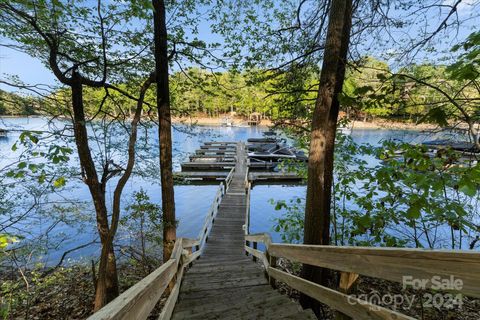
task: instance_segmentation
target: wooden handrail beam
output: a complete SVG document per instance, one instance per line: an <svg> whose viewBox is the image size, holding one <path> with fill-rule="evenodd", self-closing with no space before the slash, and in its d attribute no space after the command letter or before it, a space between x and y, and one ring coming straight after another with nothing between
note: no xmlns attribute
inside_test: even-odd
<svg viewBox="0 0 480 320"><path fill-rule="evenodd" d="M261 260L262 261L265 268L266 271L270 265L268 260L265 255L262 251L245 246L245 250L253 256Z"/></svg>
<svg viewBox="0 0 480 320"><path fill-rule="evenodd" d="M271 236L267 233L258 233L256 234L249 234L245 236L245 240L252 242L257 242L264 243L264 244L267 249L267 251L269 247L272 242L271 240Z"/></svg>
<svg viewBox="0 0 480 320"><path fill-rule="evenodd" d="M184 251L181 258L181 264L177 273L175 284L163 308L159 316L158 320L169 320L173 312L180 290L180 288L185 267L188 263L184 262L189 259Z"/></svg>
<svg viewBox="0 0 480 320"><path fill-rule="evenodd" d="M179 261L175 259L171 259L160 267L144 278L101 309L88 318L88 320L109 320L146 319L158 301L165 289L172 279L177 271Z"/></svg>
<svg viewBox="0 0 480 320"><path fill-rule="evenodd" d="M199 245L199 240L197 239L182 238L183 240L183 248L191 248L196 246Z"/></svg>
<svg viewBox="0 0 480 320"><path fill-rule="evenodd" d="M269 267L267 272L270 276L307 295L330 306L334 309L338 310L354 319L365 320L383 320L387 319L404 320L412 320L416 319L400 313L378 306L365 301L345 294L290 274L280 270Z"/></svg>
<svg viewBox="0 0 480 320"><path fill-rule="evenodd" d="M480 297L480 253L469 251L454 251L396 248L346 247L311 245L277 244L270 244L268 248L269 254L302 263L337 270L347 272L357 273L363 275L402 283L406 277L431 280L435 276L439 276L443 279L453 277L462 281L462 287L458 292L474 297ZM426 286L431 288L433 281L427 281Z"/></svg>

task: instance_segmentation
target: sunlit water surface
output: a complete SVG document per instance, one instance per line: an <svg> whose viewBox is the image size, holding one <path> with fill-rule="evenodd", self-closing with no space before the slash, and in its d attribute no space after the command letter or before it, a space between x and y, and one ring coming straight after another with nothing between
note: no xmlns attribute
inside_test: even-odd
<svg viewBox="0 0 480 320"><path fill-rule="evenodd" d="M199 126L192 128L186 125L176 125L173 131L174 157L174 170L179 171L181 162L186 160L189 154L194 152L203 142L212 140L223 141L244 141L251 137L261 137L267 127L231 127ZM175 189L176 216L178 220L177 236L196 238L199 232L217 189L217 185L177 185ZM274 219L280 217L284 210L277 211L270 201L287 200L305 195L305 186L299 185L258 185L252 190L251 199L251 232L271 232L274 241L281 241L281 236L273 231ZM50 249L43 260L52 263L56 263L64 251L96 239L95 223L91 221L81 231L66 225L57 225L54 232L62 235L66 239L58 247ZM354 141L358 143L368 143L377 145L383 140L392 138L407 141L412 141L425 138L424 134L415 131L355 129L351 134ZM124 205L131 201L131 194L141 188L147 192L153 202L160 204L161 200L160 186L154 179L146 180L134 176L127 184L123 193ZM32 130L47 131L52 130L45 119L37 118L6 118L0 120L0 127L19 130ZM20 131L12 131L8 136L0 139L0 168L15 160L17 154L11 150L12 145L19 139ZM72 200L89 201L90 196L85 185L74 181L68 181L76 187L53 197L64 197ZM99 245L95 244L75 251L69 254L70 259L87 258L98 255ZM154 129L150 129L151 150L156 153L158 148L158 138ZM47 220L42 225L36 224L38 235L43 232L51 225ZM113 192L111 184L108 191ZM94 212L88 214L93 218Z"/></svg>

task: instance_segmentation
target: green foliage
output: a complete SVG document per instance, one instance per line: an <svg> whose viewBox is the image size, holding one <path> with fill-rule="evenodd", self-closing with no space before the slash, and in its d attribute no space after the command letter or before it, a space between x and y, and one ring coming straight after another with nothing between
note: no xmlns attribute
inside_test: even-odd
<svg viewBox="0 0 480 320"><path fill-rule="evenodd" d="M304 213L305 209L303 199L296 197L289 200L289 205L283 200L275 202L272 198L270 201L271 203L277 211L284 209L286 211L281 217L273 219L275 224L273 230L281 235L283 241L287 243L301 243L303 239L304 221Z"/></svg>
<svg viewBox="0 0 480 320"><path fill-rule="evenodd" d="M2 252L9 244L17 242L18 240L17 238L8 234L3 233L0 233L0 258L1 256Z"/></svg>
<svg viewBox="0 0 480 320"><path fill-rule="evenodd" d="M423 122L436 123L441 126L444 127L448 126L448 116L443 108L439 107L434 107L430 109L429 109L425 115L419 120L419 122Z"/></svg>
<svg viewBox="0 0 480 320"><path fill-rule="evenodd" d="M174 114L180 116L203 114L209 116L218 116L225 113L234 112L240 116L249 116L252 112L269 113L273 113L271 99L266 98L267 92L268 82L253 82L254 72L249 72L239 73L232 71L210 73L200 69L190 68L184 73L179 72L171 75L172 97L172 106L174 110Z"/></svg>
<svg viewBox="0 0 480 320"><path fill-rule="evenodd" d="M10 93L0 89L0 115L11 115L26 116L35 115L39 114L40 110L44 105L44 101L38 97L26 96L13 93Z"/></svg>
<svg viewBox="0 0 480 320"><path fill-rule="evenodd" d="M11 150L14 152L21 151L17 165L6 172L4 177L16 179L29 179L37 181L40 184L50 183L55 188L60 188L65 186L67 179L65 175L62 175L62 171L67 170L63 167L67 165L73 150L67 146L57 144L50 135L35 131L23 131L20 135L18 140L12 145Z"/></svg>
<svg viewBox="0 0 480 320"><path fill-rule="evenodd" d="M154 270L155 266L159 266L159 257L161 257L163 224L162 218L162 214L160 206L151 202L149 197L145 191L143 189L133 194L134 202L126 208L127 212L120 220L120 224L128 234L129 240L129 244L123 247L121 251L128 255L132 263L139 264L147 274Z"/></svg>
<svg viewBox="0 0 480 320"><path fill-rule="evenodd" d="M332 211L332 242L338 245L352 245L401 247L405 246L437 248L463 248L473 240L480 230L476 222L479 216L478 202L480 198L480 164L466 164L457 152L449 149L441 150L434 156L430 155L425 147L390 141L385 141L379 148L366 145L356 145L349 136L337 133L334 169L335 179L333 188ZM281 201L274 203L277 209L287 210L282 217L276 219L274 230L281 233L283 241L297 242L302 240L304 212L304 199L296 198L289 202ZM381 162L373 166L367 159L377 158Z"/></svg>
<svg viewBox="0 0 480 320"><path fill-rule="evenodd" d="M458 60L454 63L447 67L446 71L450 74L451 79L462 81L466 80L469 81L473 81L478 79L480 75L480 32L477 31L469 35L467 39L463 42L453 47L452 50L454 52L462 52Z"/></svg>
<svg viewBox="0 0 480 320"><path fill-rule="evenodd" d="M22 268L20 272L14 273L2 280L0 287L0 319L11 319L15 318L24 319L30 319L40 316L45 317L45 310L48 310L50 316L53 314L52 310L57 311L57 316L52 317L57 319L67 317L84 318L91 313L90 309L82 310L75 305L81 301L85 301L85 297L91 295L90 291L94 288L91 283L91 272L89 266L78 266L66 268L60 267L49 273L45 273L41 266L32 266L29 268ZM81 295L81 300L76 297Z"/></svg>

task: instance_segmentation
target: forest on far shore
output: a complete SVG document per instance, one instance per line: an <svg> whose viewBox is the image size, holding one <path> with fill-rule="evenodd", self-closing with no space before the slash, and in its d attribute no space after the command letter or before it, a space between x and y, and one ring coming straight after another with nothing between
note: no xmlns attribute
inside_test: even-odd
<svg viewBox="0 0 480 320"><path fill-rule="evenodd" d="M212 72L208 70L195 67L173 73L170 77L172 115L176 117L219 117L232 112L237 116L247 117L252 113L256 112L271 120L280 122L300 116L303 119L309 119L313 110L317 90L312 90L318 81L321 69L312 65L306 73L300 75L280 74L262 70ZM373 121L377 119L412 122L443 122L442 116L453 111L441 90L455 97L460 90L464 102L470 98L475 102L476 91L472 83L470 88L456 78L451 65L413 64L394 73L389 67L387 63L371 57L365 57L357 62L357 68L347 69L343 90L342 110L350 120ZM64 106L49 104L49 97L0 90L0 115L17 116L42 115L68 116L69 94L63 89L57 89L54 94L57 101L64 101ZM95 114L104 94L101 89L85 88L86 112L90 115ZM118 104L128 104L120 93L112 92L111 96L116 96L118 102L106 101L104 109L114 117L126 107ZM153 103L155 96L154 90L149 90L145 98L147 103ZM128 92L130 84L122 83L117 85ZM440 84L440 87L430 86L430 83ZM292 76L295 76L295 82L290 82ZM132 104L131 112L133 116L134 109ZM439 111L443 106L447 110ZM288 86L289 90L281 89Z"/></svg>

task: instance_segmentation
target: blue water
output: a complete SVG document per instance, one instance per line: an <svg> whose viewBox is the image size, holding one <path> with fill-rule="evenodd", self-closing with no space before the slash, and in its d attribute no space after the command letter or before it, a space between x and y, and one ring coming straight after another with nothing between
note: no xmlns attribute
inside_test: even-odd
<svg viewBox="0 0 480 320"><path fill-rule="evenodd" d="M96 239L96 233L93 210L89 206L90 196L85 185L77 181L69 181L66 189L58 194L51 195L50 199L65 199L86 204L78 211L88 217L81 230L61 222L53 228L51 234L64 240L60 245L49 249L41 260L51 263L56 263L64 251ZM250 137L261 137L266 127L228 127L202 126L190 127L186 125L175 125L173 132L174 171L179 171L181 163L205 141L245 141ZM196 238L217 189L217 185L177 185L175 189L176 216L178 220L177 236ZM271 185L260 185L253 188L251 196L251 217L250 232L271 232L274 241L281 241L280 235L272 231L273 220L281 215L283 211L276 211L270 201L287 200L305 195L305 186ZM369 130L357 129L352 132L352 139L359 143L369 143L375 145L386 139L394 138L412 142L420 136L426 137L414 131L390 130ZM160 186L156 178L144 178L137 175L130 179L125 188L122 199L124 207L131 201L133 191L145 190L153 202L161 204ZM6 118L0 120L0 127L12 129L51 131L62 127L63 123L55 122L53 126L40 118ZM14 153L10 148L18 139L20 132L10 132L8 138L0 138L0 171L19 156L21 149ZM51 226L47 211L30 214L31 219L18 227L17 233L26 228L34 235L42 234ZM157 163L155 157L158 152L158 137L154 128L145 131L149 145L147 149L153 159L145 160L138 160L141 170L147 170L151 163ZM95 244L73 252L68 257L75 259L87 258L98 255L99 246ZM16 190L25 203L29 202L27 189L20 186ZM107 189L107 198L112 195L114 184L110 183ZM73 212L65 212L66 216L77 214ZM126 236L119 230L119 238ZM77 165L74 158L70 164ZM120 135L117 141L124 142ZM0 214L0 224L4 218ZM25 234L27 238L33 235ZM56 242L52 239L52 245Z"/></svg>

